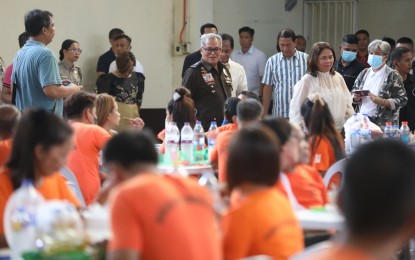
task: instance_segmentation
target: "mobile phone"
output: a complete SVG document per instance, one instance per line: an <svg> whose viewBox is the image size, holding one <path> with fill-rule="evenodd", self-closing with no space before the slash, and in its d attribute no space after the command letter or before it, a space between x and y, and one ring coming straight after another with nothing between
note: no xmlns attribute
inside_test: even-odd
<svg viewBox="0 0 415 260"><path fill-rule="evenodd" d="M352 92L361 96L368 96L370 92L369 90L355 90Z"/></svg>

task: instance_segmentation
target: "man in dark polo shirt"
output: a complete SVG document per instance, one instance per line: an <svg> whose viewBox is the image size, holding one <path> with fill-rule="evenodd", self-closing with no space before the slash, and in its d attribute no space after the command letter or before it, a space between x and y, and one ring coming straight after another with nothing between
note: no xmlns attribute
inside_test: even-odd
<svg viewBox="0 0 415 260"><path fill-rule="evenodd" d="M185 58L183 65L182 73L182 77L183 77L187 69L192 65L200 61L202 57L201 54L200 50L197 50L197 51L187 55ZM207 24L202 25L200 29L200 33L201 35L209 33L213 33L217 34L218 32L217 27L213 24L209 23L205 23Z"/></svg>
<svg viewBox="0 0 415 260"><path fill-rule="evenodd" d="M390 57L391 67L399 72L403 80L404 86L408 100L407 105L400 109L399 118L399 122L407 121L410 129L414 132L415 126L415 80L414 76L410 74L412 66L412 62L413 52L411 49L403 47L397 47L392 53Z"/></svg>
<svg viewBox="0 0 415 260"><path fill-rule="evenodd" d="M341 53L341 57L335 62L334 67L336 71L342 75L344 79L350 92L352 89L355 81L360 72L366 67L356 59L358 48L358 44L359 40L354 34L348 34L343 37L342 42L340 46Z"/></svg>
<svg viewBox="0 0 415 260"><path fill-rule="evenodd" d="M124 31L118 28L115 28L109 31L109 39L111 46L111 48L106 52L100 56L97 65L96 73L97 77L98 77L103 74L108 74L110 65L116 58L115 53L115 40L114 40L117 36L125 34L124 33Z"/></svg>
<svg viewBox="0 0 415 260"><path fill-rule="evenodd" d="M223 64L219 62L221 52L222 38L216 34L205 34L201 36L201 46L200 51L202 56L201 60L186 70L181 84L191 91L191 96L194 101L197 111L196 118L203 123L202 124L205 131L208 130L211 121L216 121L218 125L221 125L223 120L223 109L225 100L231 96L232 88L232 81L231 77L226 75L230 75L229 70L225 75L224 70L228 69Z"/></svg>

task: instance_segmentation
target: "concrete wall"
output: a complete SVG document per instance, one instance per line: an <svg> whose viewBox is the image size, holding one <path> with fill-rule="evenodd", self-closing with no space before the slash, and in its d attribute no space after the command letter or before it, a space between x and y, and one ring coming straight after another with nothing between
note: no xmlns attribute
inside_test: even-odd
<svg viewBox="0 0 415 260"><path fill-rule="evenodd" d="M8 65L18 49L17 36L24 30L23 17L26 11L35 8L47 9L54 14L56 27L56 37L49 47L54 51L57 57L61 42L69 37L78 41L83 51L78 64L83 70L85 87L92 91L95 85L95 67L99 55L108 50L109 46L107 35L109 30L114 27L120 27L133 39L132 50L144 67L146 76L146 88L144 96L143 108L164 108L171 97L173 89L181 83L181 73L184 56L172 56L173 43L178 42L183 16L183 0L124 0L120 1L100 0L73 0L69 2L61 0L46 0L26 1L0 0L0 16L2 20L0 55ZM299 34L303 34L303 1L299 0L297 5L290 13L284 10L284 0L188 0L189 19L188 24L188 36L184 35L191 43L190 52L199 49L199 27L206 22L213 22L218 26L219 32L225 32L234 36L236 47L239 47L238 38L238 29L243 26L252 26L255 30L254 44L269 56L275 54L276 35L282 28L291 27ZM415 23L415 0L359 0L357 28L366 28L374 39L387 35L396 39L402 36L411 36L415 41L415 32L412 28Z"/></svg>

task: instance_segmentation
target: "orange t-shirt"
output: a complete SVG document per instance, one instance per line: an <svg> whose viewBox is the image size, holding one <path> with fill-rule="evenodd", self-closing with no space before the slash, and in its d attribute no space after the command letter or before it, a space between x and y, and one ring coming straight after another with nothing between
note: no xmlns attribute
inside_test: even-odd
<svg viewBox="0 0 415 260"><path fill-rule="evenodd" d="M74 122L72 126L75 132L74 139L74 149L69 153L67 166L75 175L84 198L86 205L91 204L94 200L100 189L99 164L99 153L111 136L106 130L96 125Z"/></svg>
<svg viewBox="0 0 415 260"><path fill-rule="evenodd" d="M322 178L319 172L312 167L306 164L302 164L295 167L294 172L286 173L287 178L289 179L292 191L299 204L307 208L324 207L328 202L328 198L326 193L326 189ZM276 185L278 189L284 194L287 195L285 190L283 186L279 180Z"/></svg>
<svg viewBox="0 0 415 260"><path fill-rule="evenodd" d="M223 228L224 254L226 259L238 259L250 256L259 255L267 255L272 257L276 260L284 260L302 250L304 246L302 230L287 199L277 190L271 187L264 190L253 193L244 198L240 197L236 203L232 204L229 211L222 220Z"/></svg>
<svg viewBox="0 0 415 260"><path fill-rule="evenodd" d="M227 166L228 154L229 142L235 130L228 130L230 131L225 131L220 133L217 138L216 143L216 144L210 154L210 161L213 163L217 163L218 165L218 176L219 182L223 183L227 181Z"/></svg>
<svg viewBox="0 0 415 260"><path fill-rule="evenodd" d="M310 153L310 164L317 170L321 172L326 172L332 164L333 165L336 161L334 150L329 140L325 137L321 138L316 138L316 149L314 149L314 153ZM340 187L341 178L341 174L335 174L330 182L329 187L333 184ZM344 149L343 142L340 142L342 149ZM341 141L340 134L338 137L339 141ZM311 147L311 140L310 145ZM313 151L313 149L310 150Z"/></svg>
<svg viewBox="0 0 415 260"><path fill-rule="evenodd" d="M165 259L180 260L184 259L207 260L222 259L219 227L212 206L212 202L209 192L193 180L170 175L159 176L147 173L143 173L120 185L113 193L110 200L112 235L108 248L110 252L121 250L132 250L140 253L141 259Z"/></svg>
<svg viewBox="0 0 415 260"><path fill-rule="evenodd" d="M332 259L339 260L375 260L375 257L373 257L362 251L358 249L352 248L347 246L333 245L332 247L318 251L314 253L309 253L304 255L304 258L301 254L301 258L299 255L299 259L308 260L334 260ZM393 259L393 256L391 256L391 259Z"/></svg>
<svg viewBox="0 0 415 260"><path fill-rule="evenodd" d="M57 199L60 200L66 200L78 207L82 206L81 205L68 186L67 187L66 180L58 173L53 174L53 175L43 178L41 185L36 187L37 191L47 200ZM6 204L9 198L13 192L13 187L10 178L10 169L3 168L0 173L0 234L4 234L3 217L4 212Z"/></svg>
<svg viewBox="0 0 415 260"><path fill-rule="evenodd" d="M4 140L0 141L0 167L4 165L8 160L10 156L12 144L12 139L11 138Z"/></svg>

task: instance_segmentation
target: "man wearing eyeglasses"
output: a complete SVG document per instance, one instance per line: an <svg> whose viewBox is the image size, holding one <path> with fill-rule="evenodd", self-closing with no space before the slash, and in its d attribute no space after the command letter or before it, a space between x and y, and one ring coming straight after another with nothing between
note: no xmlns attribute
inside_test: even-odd
<svg viewBox="0 0 415 260"><path fill-rule="evenodd" d="M53 53L50 49L46 47L53 40L55 33L53 15L47 11L36 9L28 12L25 16L25 29L28 34L29 39L26 43L17 53L13 62L12 82L16 93L16 107L22 111L29 107L42 108L58 115L62 115L63 99L75 92L80 91L82 87L75 85L67 86L63 86L59 72L58 65Z"/></svg>
<svg viewBox="0 0 415 260"><path fill-rule="evenodd" d="M216 121L218 125L221 125L223 120L223 109L225 100L231 96L232 88L232 81L229 70L219 61L222 50L222 37L216 34L205 34L201 36L201 46L200 51L202 56L201 60L186 70L183 78L182 85L189 89L197 110L196 118L202 122L204 130L207 131L211 121Z"/></svg>

